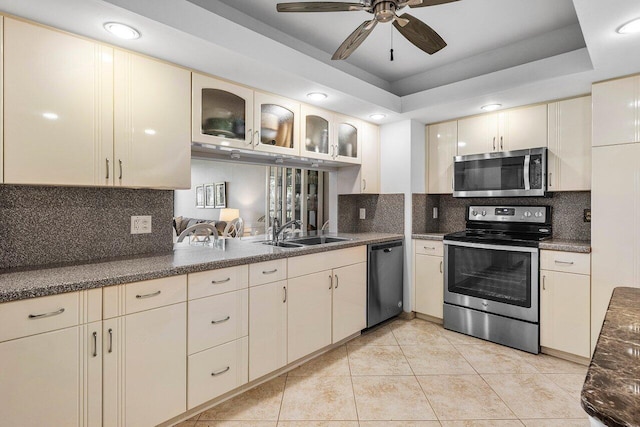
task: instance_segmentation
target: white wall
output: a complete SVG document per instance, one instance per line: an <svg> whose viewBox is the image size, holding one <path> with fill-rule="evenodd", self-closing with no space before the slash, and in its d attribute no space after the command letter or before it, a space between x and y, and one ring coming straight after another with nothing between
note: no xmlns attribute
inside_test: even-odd
<svg viewBox="0 0 640 427"><path fill-rule="evenodd" d="M240 215L245 221L245 230L258 228L264 233L264 223L257 220L265 214L266 198L266 167L264 166L208 160L192 159L191 168L191 176L192 188L188 190L175 190L174 195L174 215L215 220L219 219L220 209L195 208L195 187L199 185L227 181L227 207L239 209Z"/></svg>
<svg viewBox="0 0 640 427"><path fill-rule="evenodd" d="M405 197L404 217L405 222L404 232L405 240L404 280L403 299L404 311L408 312L412 311L413 303L413 273L413 262L411 242L412 226L412 192L424 192L425 188L424 179L425 167L424 163L425 155L425 136L424 125L414 120L408 120L381 126L380 131L380 176L382 193L402 193Z"/></svg>

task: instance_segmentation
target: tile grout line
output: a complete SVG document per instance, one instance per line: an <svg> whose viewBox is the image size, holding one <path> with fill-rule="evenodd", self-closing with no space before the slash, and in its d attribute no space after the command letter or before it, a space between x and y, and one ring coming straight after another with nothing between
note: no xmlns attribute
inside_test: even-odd
<svg viewBox="0 0 640 427"><path fill-rule="evenodd" d="M276 423L276 427L277 427L280 422L280 417L281 415L284 398L284 396L286 389L288 381L289 373L286 373L286 375L283 388L282 390L282 394L279 409L277 418Z"/></svg>
<svg viewBox="0 0 640 427"><path fill-rule="evenodd" d="M354 405L356 413L356 421L360 427L359 413L358 410L357 402L355 394L355 390L353 382L353 377L351 369L351 365L349 355L349 349L346 343L345 344L345 349L347 356L347 361L349 369L349 376L352 388L352 392L354 401Z"/></svg>

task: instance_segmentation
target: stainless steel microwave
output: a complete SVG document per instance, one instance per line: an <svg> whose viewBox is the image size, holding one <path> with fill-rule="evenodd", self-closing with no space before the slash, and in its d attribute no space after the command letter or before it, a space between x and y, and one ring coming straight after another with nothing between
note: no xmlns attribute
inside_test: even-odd
<svg viewBox="0 0 640 427"><path fill-rule="evenodd" d="M536 148L532 149L463 156L455 156L454 161L454 197L515 197L546 196L547 148Z"/></svg>

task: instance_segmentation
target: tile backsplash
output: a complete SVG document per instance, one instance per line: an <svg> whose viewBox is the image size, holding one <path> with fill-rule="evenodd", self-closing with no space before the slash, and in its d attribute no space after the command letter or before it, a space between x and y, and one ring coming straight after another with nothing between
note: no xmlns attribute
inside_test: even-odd
<svg viewBox="0 0 640 427"><path fill-rule="evenodd" d="M347 233L370 232L376 232L404 234L404 194L362 194L360 195L340 195L338 198L338 231ZM363 220L359 219L359 209L363 207L366 211L366 219Z"/></svg>
<svg viewBox="0 0 640 427"><path fill-rule="evenodd" d="M171 252L173 247L172 219L173 215L173 191L163 190L141 190L106 188L60 187L1 185L0 193L0 269L77 262L87 262L122 256ZM152 215L152 233L135 235L130 234L131 215Z"/></svg>
<svg viewBox="0 0 640 427"><path fill-rule="evenodd" d="M553 237L557 239L590 240L591 236L591 223L585 223L583 219L584 209L591 209L591 192L559 192L553 193L553 197L545 198L455 198L450 195L413 194L413 222L412 227L413 233L429 233L434 232L449 233L465 229L465 212L468 205L473 204L496 205L536 205L552 207L552 215ZM432 207L438 207L439 214L437 219L432 218Z"/></svg>

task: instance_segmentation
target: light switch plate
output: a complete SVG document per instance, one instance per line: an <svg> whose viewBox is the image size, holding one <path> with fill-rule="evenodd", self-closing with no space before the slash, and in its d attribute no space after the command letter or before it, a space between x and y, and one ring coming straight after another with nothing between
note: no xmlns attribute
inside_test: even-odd
<svg viewBox="0 0 640 427"><path fill-rule="evenodd" d="M131 216L131 234L148 234L152 232L152 216Z"/></svg>
<svg viewBox="0 0 640 427"><path fill-rule="evenodd" d="M360 208L359 211L359 217L361 220L366 219L366 209L364 208Z"/></svg>

